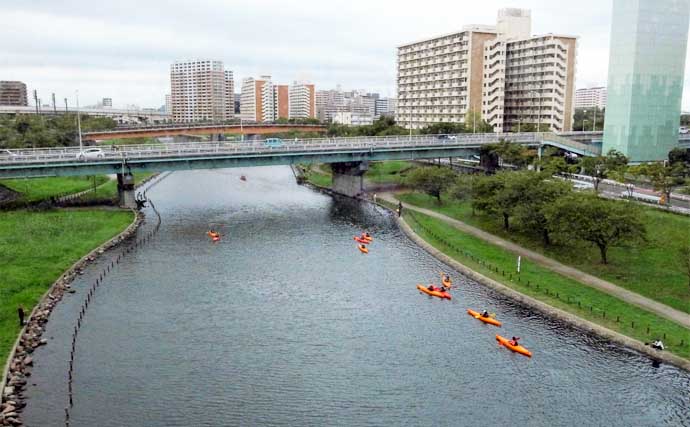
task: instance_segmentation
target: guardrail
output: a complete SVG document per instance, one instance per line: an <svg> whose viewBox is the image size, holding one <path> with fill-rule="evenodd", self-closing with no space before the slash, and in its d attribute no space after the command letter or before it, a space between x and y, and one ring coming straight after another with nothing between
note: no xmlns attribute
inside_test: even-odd
<svg viewBox="0 0 690 427"><path fill-rule="evenodd" d="M111 146L110 150L102 146L97 158L90 161L133 160L147 158L178 157L206 155L235 155L324 152L343 150L353 151L362 150L372 151L394 149L445 148L457 148L474 147L497 142L499 138L513 142L538 145L543 138L542 134L528 133L498 135L494 134L466 134L446 136L433 135L413 136L395 136L356 138L322 138L283 140L280 146L267 146L263 141L249 142L190 142ZM53 162L77 162L81 152L79 147L63 147L61 148L44 148L17 151L10 155L0 156L0 166L19 165Z"/></svg>

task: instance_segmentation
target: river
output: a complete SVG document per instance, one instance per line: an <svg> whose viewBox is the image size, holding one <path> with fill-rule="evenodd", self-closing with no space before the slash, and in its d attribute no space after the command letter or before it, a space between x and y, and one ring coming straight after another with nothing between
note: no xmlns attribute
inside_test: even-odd
<svg viewBox="0 0 690 427"><path fill-rule="evenodd" d="M91 304L79 334L75 362L74 397L70 426L313 426L430 425L631 426L690 425L690 374L668 365L655 366L646 357L540 315L454 273L457 289L451 302L433 299L416 291L415 284L436 281L446 267L408 240L385 210L346 199L333 198L296 185L289 167L175 172L148 192L164 219L159 234L107 276ZM36 350L24 418L27 426L64 426L70 337L85 290L114 252L90 267L53 313L45 334L50 344ZM518 335L535 356L529 359L497 346L494 335ZM504 322L501 330L481 323L466 314L466 308L490 309ZM360 254L352 237L365 229L376 237L369 255ZM212 226L225 235L218 244L211 243L205 233Z"/></svg>

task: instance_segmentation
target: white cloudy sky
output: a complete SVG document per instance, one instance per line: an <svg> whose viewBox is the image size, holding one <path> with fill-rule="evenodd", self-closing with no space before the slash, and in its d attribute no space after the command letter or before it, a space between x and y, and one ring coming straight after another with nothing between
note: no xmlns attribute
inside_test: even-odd
<svg viewBox="0 0 690 427"><path fill-rule="evenodd" d="M580 36L577 77L577 87L606 83L611 9L611 0L525 0L509 2L498 0L428 0L413 2L394 0L302 0L295 2L272 0L121 0L113 1L59 0L0 0L0 80L20 80L26 82L30 90L37 89L45 104L53 91L59 99L73 97L78 88L82 105L96 103L101 97L112 97L115 105L136 104L147 107L160 107L169 88L169 64L178 59L209 58L223 60L226 68L234 70L237 83L243 77L270 74L277 81L288 83L296 79L313 81L320 88L332 88L339 83L345 88L360 88L395 96L396 46L409 41L458 30L464 25L473 23L492 24L500 7L519 7L532 9L533 33L559 33ZM684 110L690 110L690 72L686 70L686 91L683 102Z"/></svg>

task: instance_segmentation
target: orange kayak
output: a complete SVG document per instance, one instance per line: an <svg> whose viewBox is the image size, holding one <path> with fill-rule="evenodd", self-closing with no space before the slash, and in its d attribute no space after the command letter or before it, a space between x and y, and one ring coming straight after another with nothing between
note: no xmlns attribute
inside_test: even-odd
<svg viewBox="0 0 690 427"><path fill-rule="evenodd" d="M452 285L452 281L451 280L447 280L446 282L445 278L443 281L442 279L442 284L447 287L450 287Z"/></svg>
<svg viewBox="0 0 690 427"><path fill-rule="evenodd" d="M418 286L417 284L417 289L421 292L425 293L431 296L434 296L439 298L451 300L452 299L451 295L447 292L443 292L439 290L435 287L432 288L435 290L430 290L429 291L428 286L426 286L419 284Z"/></svg>
<svg viewBox="0 0 690 427"><path fill-rule="evenodd" d="M354 239L356 241L359 243L365 244L369 244L371 242L369 241L359 237L355 236Z"/></svg>
<svg viewBox="0 0 690 427"><path fill-rule="evenodd" d="M207 234L208 236L214 239L218 239L220 238L220 234L218 233L214 233L209 231Z"/></svg>
<svg viewBox="0 0 690 427"><path fill-rule="evenodd" d="M517 353L530 357L532 356L532 353L524 347L520 345L510 345L509 340L499 335L496 335L496 339L500 345L502 345L507 348Z"/></svg>
<svg viewBox="0 0 690 427"><path fill-rule="evenodd" d="M485 323L497 326L497 327L501 327L501 322L497 320L490 317L485 317L481 316L481 313L479 313L468 308L467 312L468 314Z"/></svg>
<svg viewBox="0 0 690 427"><path fill-rule="evenodd" d="M368 254L369 251L368 248L362 245L358 245L358 249L363 253Z"/></svg>
<svg viewBox="0 0 690 427"><path fill-rule="evenodd" d="M365 242L371 243L373 240L374 239L370 236L361 235L360 237L361 239L367 241Z"/></svg>

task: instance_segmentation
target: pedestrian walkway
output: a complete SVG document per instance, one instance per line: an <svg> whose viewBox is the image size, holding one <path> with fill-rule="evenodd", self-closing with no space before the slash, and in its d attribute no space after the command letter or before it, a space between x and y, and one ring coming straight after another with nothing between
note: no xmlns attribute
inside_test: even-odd
<svg viewBox="0 0 690 427"><path fill-rule="evenodd" d="M658 315L671 320L685 327L690 329L690 315L659 302L653 300L577 269L563 264L550 258L489 233L463 222L431 210L404 203L403 207L441 220L466 233L521 256L553 271L611 295L629 303L645 309ZM382 193L378 197L396 205L399 201L392 193Z"/></svg>

